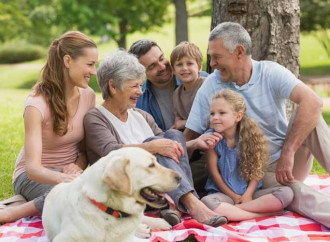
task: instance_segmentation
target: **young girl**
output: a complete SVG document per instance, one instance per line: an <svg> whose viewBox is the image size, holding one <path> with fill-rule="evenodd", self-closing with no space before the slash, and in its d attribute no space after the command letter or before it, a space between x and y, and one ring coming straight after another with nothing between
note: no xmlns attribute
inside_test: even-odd
<svg viewBox="0 0 330 242"><path fill-rule="evenodd" d="M207 151L209 177L205 187L208 193L202 200L209 208L226 216L230 221L238 221L271 215L279 213L293 200L293 193L291 188L283 186L266 189L261 189L262 185L261 179L263 176L263 168L269 160L267 141L262 132L255 122L246 115L246 108L243 97L231 90L226 90L220 92L213 97L210 107L210 123L212 130L221 134L223 138L214 149Z"/></svg>
<svg viewBox="0 0 330 242"><path fill-rule="evenodd" d="M41 215L45 196L54 185L63 182L69 182L78 176L87 165L87 161L83 147L84 130L83 125L83 119L88 110L95 106L95 94L88 86L90 78L96 74L95 65L98 59L98 53L96 45L92 40L82 33L75 31L69 31L60 38L53 41L49 49L47 61L43 69L40 81L34 86L34 92L26 99L24 112L25 140L24 145L17 159L13 177L14 193L20 195L1 203L3 209L0 209L0 223L9 222L31 215ZM9 203L17 201L16 197L22 197L28 201L22 204L10 204L16 206L9 206Z"/></svg>

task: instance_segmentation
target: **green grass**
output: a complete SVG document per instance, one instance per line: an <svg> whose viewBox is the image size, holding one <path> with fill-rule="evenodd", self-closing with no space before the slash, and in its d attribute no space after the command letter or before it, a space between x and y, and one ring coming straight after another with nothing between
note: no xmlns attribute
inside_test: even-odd
<svg viewBox="0 0 330 242"><path fill-rule="evenodd" d="M311 171L311 174L319 174L317 175L327 174L327 172L320 166L318 162L314 159L313 163L313 167ZM325 107L323 110L322 114L323 114L324 119L329 126L330 124L330 107Z"/></svg>
<svg viewBox="0 0 330 242"><path fill-rule="evenodd" d="M301 73L303 75L309 75L313 76L322 75L330 75L330 60L325 51L317 40L316 37L311 34L306 34L302 33L300 36L300 51Z"/></svg>
<svg viewBox="0 0 330 242"><path fill-rule="evenodd" d="M24 102L29 92L30 91L24 90L0 89L0 141L0 188L0 200L10 197L13 193L13 187L11 182L11 178L14 170L15 164L16 159L19 152L22 147L24 140L24 131L22 114Z"/></svg>

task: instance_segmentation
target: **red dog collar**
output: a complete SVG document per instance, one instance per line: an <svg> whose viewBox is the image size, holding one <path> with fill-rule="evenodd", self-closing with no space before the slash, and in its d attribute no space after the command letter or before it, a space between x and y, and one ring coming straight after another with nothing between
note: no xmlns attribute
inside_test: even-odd
<svg viewBox="0 0 330 242"><path fill-rule="evenodd" d="M102 211L117 218L122 218L129 217L130 215L124 212L112 209L113 208L108 207L103 204L98 202L93 199L89 198L90 201Z"/></svg>

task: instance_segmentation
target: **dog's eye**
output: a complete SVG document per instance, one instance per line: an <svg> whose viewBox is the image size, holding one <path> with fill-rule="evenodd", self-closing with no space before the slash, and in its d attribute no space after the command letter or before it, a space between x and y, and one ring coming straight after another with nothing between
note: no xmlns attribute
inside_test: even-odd
<svg viewBox="0 0 330 242"><path fill-rule="evenodd" d="M149 168L151 168L155 167L155 164L153 163L149 165Z"/></svg>

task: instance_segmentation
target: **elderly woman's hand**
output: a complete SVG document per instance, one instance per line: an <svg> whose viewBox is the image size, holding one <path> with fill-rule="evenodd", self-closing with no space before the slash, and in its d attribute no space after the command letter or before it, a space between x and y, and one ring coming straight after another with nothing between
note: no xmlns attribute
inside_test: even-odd
<svg viewBox="0 0 330 242"><path fill-rule="evenodd" d="M163 138L165 139L159 139L148 142L151 150L154 151L150 153L157 153L166 157L168 157L172 159L177 163L179 163L179 158L184 156L184 152L183 148L181 144L175 141L169 140L171 139L167 139Z"/></svg>

